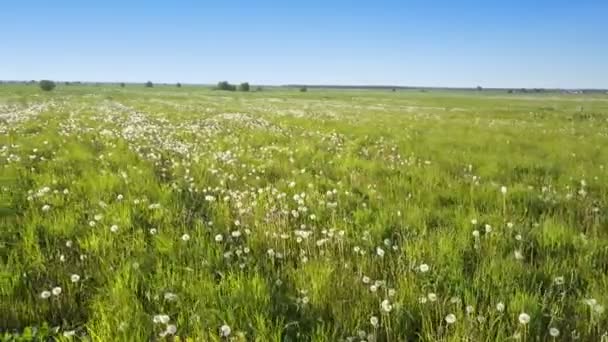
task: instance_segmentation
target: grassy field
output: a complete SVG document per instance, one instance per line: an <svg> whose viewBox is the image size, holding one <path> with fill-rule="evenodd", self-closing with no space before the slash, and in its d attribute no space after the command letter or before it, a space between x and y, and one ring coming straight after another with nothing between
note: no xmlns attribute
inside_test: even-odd
<svg viewBox="0 0 608 342"><path fill-rule="evenodd" d="M465 92L274 90L248 93L215 91L196 87L63 86L44 94L35 86L0 86L0 176L3 206L0 234L0 335L9 338L111 341L189 340L194 341L605 341L608 336L608 162L608 95L512 94L493 92Z"/></svg>

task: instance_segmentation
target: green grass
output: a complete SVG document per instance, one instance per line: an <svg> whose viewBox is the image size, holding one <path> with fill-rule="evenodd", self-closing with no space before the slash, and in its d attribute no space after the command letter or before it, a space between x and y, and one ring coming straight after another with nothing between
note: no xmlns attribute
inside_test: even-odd
<svg viewBox="0 0 608 342"><path fill-rule="evenodd" d="M446 341L561 340L600 341L608 330L608 214L608 95L528 94L400 91L272 90L248 93L221 92L199 87L61 86L47 94L32 86L4 86L0 87L0 226L0 331L6 340L85 339L100 341L190 340L195 341ZM519 323L522 312L530 316L529 324ZM223 325L230 327L229 337L220 334ZM450 313L457 318L451 325L445 321ZM551 327L560 330L557 338L550 335Z"/></svg>

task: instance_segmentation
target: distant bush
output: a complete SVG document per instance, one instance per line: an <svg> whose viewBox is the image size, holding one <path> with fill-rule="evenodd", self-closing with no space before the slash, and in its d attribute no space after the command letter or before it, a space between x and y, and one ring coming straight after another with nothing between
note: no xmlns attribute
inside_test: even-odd
<svg viewBox="0 0 608 342"><path fill-rule="evenodd" d="M481 91L484 89L480 86L477 86L476 90L477 88L477 91Z"/></svg>
<svg viewBox="0 0 608 342"><path fill-rule="evenodd" d="M150 81L149 81L145 83L145 87L151 88L153 87L153 83Z"/></svg>
<svg viewBox="0 0 608 342"><path fill-rule="evenodd" d="M249 83L245 82L239 85L239 90L242 91L246 92L250 91L250 87Z"/></svg>
<svg viewBox="0 0 608 342"><path fill-rule="evenodd" d="M181 83L178 82L176 85L176 87L181 88L182 84L181 86Z"/></svg>
<svg viewBox="0 0 608 342"><path fill-rule="evenodd" d="M307 92L307 87L301 87L300 90L300 92Z"/></svg>
<svg viewBox="0 0 608 342"><path fill-rule="evenodd" d="M121 82L120 85L120 87L124 88L125 87L125 83L123 82Z"/></svg>
<svg viewBox="0 0 608 342"><path fill-rule="evenodd" d="M56 86L55 82L48 80L41 80L39 83L40 88L44 91L52 91Z"/></svg>
<svg viewBox="0 0 608 342"><path fill-rule="evenodd" d="M236 90L236 86L231 84L226 81L222 81L218 83L217 88L219 90L230 91L234 91Z"/></svg>
<svg viewBox="0 0 608 342"><path fill-rule="evenodd" d="M263 91L263 87L259 86L256 88L256 91L261 92L259 91Z"/></svg>

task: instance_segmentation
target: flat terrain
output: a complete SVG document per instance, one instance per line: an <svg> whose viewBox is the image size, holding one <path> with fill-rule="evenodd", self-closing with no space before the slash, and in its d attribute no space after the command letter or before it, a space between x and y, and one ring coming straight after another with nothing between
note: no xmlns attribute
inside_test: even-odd
<svg viewBox="0 0 608 342"><path fill-rule="evenodd" d="M61 86L48 94L33 86L0 86L0 176L3 207L0 234L0 332L6 336L113 341L187 340L198 341L449 341L562 340L599 341L608 334L608 152L608 95L516 94L493 92L458 92L299 90L272 89L249 93L215 91L201 87Z"/></svg>

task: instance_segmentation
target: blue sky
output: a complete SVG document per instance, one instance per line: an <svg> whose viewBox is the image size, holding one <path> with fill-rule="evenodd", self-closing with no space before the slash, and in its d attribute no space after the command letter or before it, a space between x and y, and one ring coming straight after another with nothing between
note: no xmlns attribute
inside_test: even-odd
<svg viewBox="0 0 608 342"><path fill-rule="evenodd" d="M96 81L215 83L220 80L261 84L355 84L435 86L534 87L608 88L608 0L561 0L461 1L453 0L349 1L313 0L272 2L248 0L212 1L136 1L116 0L94 1L51 1L5 0L0 3L0 79L42 79Z"/></svg>

